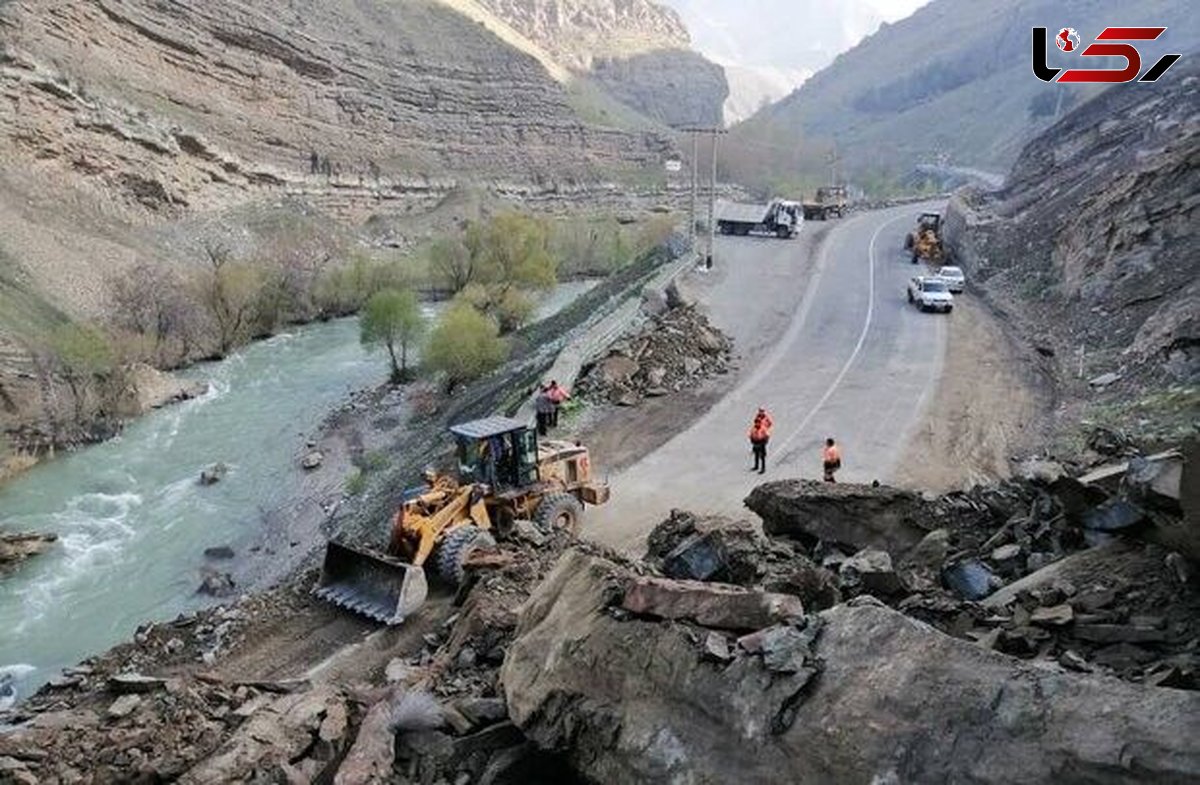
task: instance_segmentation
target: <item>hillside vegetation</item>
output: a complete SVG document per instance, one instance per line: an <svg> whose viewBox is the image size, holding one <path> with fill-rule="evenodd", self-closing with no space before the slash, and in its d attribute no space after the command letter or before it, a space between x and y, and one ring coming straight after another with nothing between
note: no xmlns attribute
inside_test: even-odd
<svg viewBox="0 0 1200 785"><path fill-rule="evenodd" d="M981 0L969 3L935 0L905 20L883 27L815 75L798 90L736 128L726 150L727 169L731 178L767 190L806 188L829 179L835 155L838 173L874 193L887 192L905 184L917 164L942 164L1003 171L1015 160L1025 142L1098 90L1082 85L1047 85L1031 74L1031 27L1073 25L1088 42L1107 25L1165 25L1170 28L1161 41L1141 44L1146 69L1163 52L1190 51L1200 44L1200 16L1187 0L1160 0L1132 5L1114 0L1096 0L1071 4L1069 11L1049 0ZM1083 66L1078 56L1060 53L1051 45L1050 63L1057 66Z"/></svg>

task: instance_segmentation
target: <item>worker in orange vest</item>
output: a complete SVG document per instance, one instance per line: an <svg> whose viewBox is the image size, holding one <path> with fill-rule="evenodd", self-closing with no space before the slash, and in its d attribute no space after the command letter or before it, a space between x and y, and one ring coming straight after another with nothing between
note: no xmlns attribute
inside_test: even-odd
<svg viewBox="0 0 1200 785"><path fill-rule="evenodd" d="M751 470L763 474L766 470L766 452L773 425L773 421L764 407L760 407L755 416L749 434L754 460L754 466Z"/></svg>
<svg viewBox="0 0 1200 785"><path fill-rule="evenodd" d="M835 472L841 468L841 460L840 449L836 444L834 439L831 437L826 439L825 447L822 452L822 456L824 472L824 481L830 483L836 483Z"/></svg>

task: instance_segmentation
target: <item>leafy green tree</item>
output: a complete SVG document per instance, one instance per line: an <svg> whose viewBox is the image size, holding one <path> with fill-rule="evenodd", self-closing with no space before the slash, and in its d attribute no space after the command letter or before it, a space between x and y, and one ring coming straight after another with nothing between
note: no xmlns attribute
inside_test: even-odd
<svg viewBox="0 0 1200 785"><path fill-rule="evenodd" d="M485 284L498 287L504 295L510 288L549 289L557 283L557 261L549 251L548 230L544 222L533 217L517 213L505 213L492 218L484 234L483 267L481 278Z"/></svg>
<svg viewBox="0 0 1200 785"><path fill-rule="evenodd" d="M388 352L391 365L391 378L394 383L403 383L409 379L407 363L409 350L414 347L425 333L426 323L416 296L411 290L386 289L375 294L368 300L360 321L360 339L365 346L383 346Z"/></svg>
<svg viewBox="0 0 1200 785"><path fill-rule="evenodd" d="M452 390L458 385L479 378L497 367L506 359L508 349L506 341L500 337L498 325L494 320L464 300L455 300L441 315L430 337L425 357L427 364L433 369L445 374L448 388Z"/></svg>
<svg viewBox="0 0 1200 785"><path fill-rule="evenodd" d="M486 225L471 224L468 228L459 253L469 260L470 274L459 278L468 282L460 291L475 307L494 319L503 334L519 328L532 312L526 292L551 288L557 282L557 259L550 249L548 228L543 221L516 212L494 216Z"/></svg>

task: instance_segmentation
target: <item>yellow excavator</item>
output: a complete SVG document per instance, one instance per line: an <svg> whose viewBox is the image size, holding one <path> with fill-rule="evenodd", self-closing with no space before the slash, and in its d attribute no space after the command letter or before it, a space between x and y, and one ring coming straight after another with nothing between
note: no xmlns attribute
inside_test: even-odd
<svg viewBox="0 0 1200 785"><path fill-rule="evenodd" d="M588 450L578 443L551 440L539 441L536 432L524 423L504 417L492 417L451 427L459 467L456 476L426 470L423 486L406 492L392 520L390 540L385 554L334 541L328 542L321 577L313 592L323 599L389 625L399 624L424 603L429 590L424 567L432 560L439 577L453 586L462 581L465 561L475 550L495 548L492 532L497 527L503 530L517 520L531 520L546 532L558 527L578 535L585 504L596 505L607 503L610 493L607 484L593 481Z"/></svg>
<svg viewBox="0 0 1200 785"><path fill-rule="evenodd" d="M941 264L945 258L945 251L943 245L941 232L942 224L942 217L939 213L930 212L921 214L918 218L915 230L907 234L905 240L905 249L911 252L912 256L911 260L914 265L923 260L933 265Z"/></svg>

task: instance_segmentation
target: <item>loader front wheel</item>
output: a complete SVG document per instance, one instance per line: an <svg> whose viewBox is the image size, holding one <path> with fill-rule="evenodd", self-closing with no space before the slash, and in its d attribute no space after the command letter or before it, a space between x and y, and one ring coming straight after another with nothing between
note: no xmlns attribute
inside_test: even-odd
<svg viewBox="0 0 1200 785"><path fill-rule="evenodd" d="M466 525L454 530L441 541L436 552L436 558L438 574L441 579L452 586L460 586L464 577L464 563L470 554L479 548L495 548L496 542L490 534L474 525Z"/></svg>
<svg viewBox="0 0 1200 785"><path fill-rule="evenodd" d="M564 493L547 495L540 503L536 511L535 522L543 532L549 533L556 529L561 529L577 536L582 522L583 508L581 504L574 496Z"/></svg>

